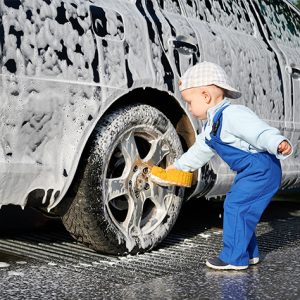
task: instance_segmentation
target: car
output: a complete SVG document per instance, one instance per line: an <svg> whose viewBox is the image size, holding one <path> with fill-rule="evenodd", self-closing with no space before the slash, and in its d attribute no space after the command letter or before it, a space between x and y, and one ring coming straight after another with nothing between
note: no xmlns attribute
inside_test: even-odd
<svg viewBox="0 0 300 300"><path fill-rule="evenodd" d="M196 135L202 130L203 122L192 117L179 92L178 79L189 67L201 61L210 61L220 64L232 79L235 87L244 92L238 102L249 107L271 125L280 129L291 141L295 148L293 156L281 162L283 171L282 189L299 186L300 176L299 142L300 134L300 11L286 0L135 0L3 0L0 4L0 33L1 145L0 204L35 207L47 213L60 217L66 228L75 239L100 252L119 255L148 251L158 245L170 231L176 220L183 201L195 197L210 199L224 197L235 175L223 161L216 157L194 174L194 185L188 190L174 186L162 187L155 184L148 178L153 165L164 167L170 164L194 143Z"/></svg>

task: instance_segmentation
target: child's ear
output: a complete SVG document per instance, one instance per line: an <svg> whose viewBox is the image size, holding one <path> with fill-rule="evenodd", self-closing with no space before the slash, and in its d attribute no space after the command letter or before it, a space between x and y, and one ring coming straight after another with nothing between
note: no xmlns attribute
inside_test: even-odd
<svg viewBox="0 0 300 300"><path fill-rule="evenodd" d="M203 90L202 93L204 97L206 103L209 104L211 101L211 96L207 90Z"/></svg>

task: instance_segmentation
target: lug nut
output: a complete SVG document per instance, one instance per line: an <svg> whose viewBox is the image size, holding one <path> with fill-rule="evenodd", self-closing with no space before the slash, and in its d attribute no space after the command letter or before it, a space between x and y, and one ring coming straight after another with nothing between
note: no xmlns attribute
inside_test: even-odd
<svg viewBox="0 0 300 300"><path fill-rule="evenodd" d="M148 174L149 170L147 167L143 169L143 173L146 174Z"/></svg>
<svg viewBox="0 0 300 300"><path fill-rule="evenodd" d="M138 170L138 166L134 166L133 171L134 172L136 172Z"/></svg>
<svg viewBox="0 0 300 300"><path fill-rule="evenodd" d="M128 183L129 187L133 186L132 185L132 181L130 179Z"/></svg>
<svg viewBox="0 0 300 300"><path fill-rule="evenodd" d="M140 195L139 192L135 192L135 197L138 198L139 198Z"/></svg>

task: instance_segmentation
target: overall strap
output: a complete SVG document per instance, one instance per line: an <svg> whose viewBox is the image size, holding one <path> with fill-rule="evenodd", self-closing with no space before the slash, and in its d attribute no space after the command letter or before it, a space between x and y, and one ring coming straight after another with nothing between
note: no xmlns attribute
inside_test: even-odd
<svg viewBox="0 0 300 300"><path fill-rule="evenodd" d="M224 106L217 111L213 119L212 131L211 132L215 137L217 133L220 126L221 119L223 111L230 105L225 105L227 106Z"/></svg>

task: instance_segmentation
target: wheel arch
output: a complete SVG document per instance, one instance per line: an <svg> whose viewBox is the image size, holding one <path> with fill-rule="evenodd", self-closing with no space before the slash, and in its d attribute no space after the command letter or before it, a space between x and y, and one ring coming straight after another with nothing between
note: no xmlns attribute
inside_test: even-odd
<svg viewBox="0 0 300 300"><path fill-rule="evenodd" d="M85 150L94 129L103 116L115 110L121 106L133 104L137 103L146 104L154 107L166 115L176 129L182 144L184 151L186 150L194 143L196 135L196 130L187 112L183 109L178 100L167 92L152 88L137 88L122 96L113 102L106 108L91 132L91 133L82 151L78 153L79 159L72 178L71 177L70 183L64 195L51 207L51 211L55 214L61 215L66 208L68 201L67 199L72 186L76 183L80 176L79 170L85 158Z"/></svg>
<svg viewBox="0 0 300 300"><path fill-rule="evenodd" d="M164 114L171 122L176 129L177 133L178 133L182 143L183 149L186 150L195 142L196 130L192 122L190 117L180 104L178 100L173 96L166 92L157 89L149 88L138 88L124 95L118 99L109 106L105 112L106 113L110 112L122 105L128 105L136 103L146 104L156 108Z"/></svg>

